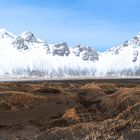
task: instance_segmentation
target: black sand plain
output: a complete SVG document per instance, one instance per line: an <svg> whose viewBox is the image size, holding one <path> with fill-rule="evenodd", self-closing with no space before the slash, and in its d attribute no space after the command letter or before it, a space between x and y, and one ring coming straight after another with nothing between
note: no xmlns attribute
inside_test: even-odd
<svg viewBox="0 0 140 140"><path fill-rule="evenodd" d="M0 82L0 140L140 140L140 79L131 78L131 79L124 78L122 79L91 79L57 80L49 80L19 81L13 81L5 82L7 81Z"/></svg>

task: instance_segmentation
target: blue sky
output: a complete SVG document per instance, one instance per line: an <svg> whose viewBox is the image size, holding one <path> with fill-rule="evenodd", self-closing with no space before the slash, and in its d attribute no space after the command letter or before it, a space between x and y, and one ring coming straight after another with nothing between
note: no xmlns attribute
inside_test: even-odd
<svg viewBox="0 0 140 140"><path fill-rule="evenodd" d="M126 40L136 35L140 30L140 4L139 0L0 0L0 27L4 28L8 30L17 35L22 32L27 30L31 31L36 35L45 40L49 43L55 43L62 42L66 41L70 46L79 44L86 45L94 47L98 50L103 51L110 47L118 45L122 43Z"/></svg>

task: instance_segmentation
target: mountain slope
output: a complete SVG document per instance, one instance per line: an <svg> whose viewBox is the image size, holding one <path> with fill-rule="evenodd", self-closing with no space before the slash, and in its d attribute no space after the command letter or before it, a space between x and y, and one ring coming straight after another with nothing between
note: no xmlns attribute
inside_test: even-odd
<svg viewBox="0 0 140 140"><path fill-rule="evenodd" d="M9 32L4 29L0 29L0 76L3 77L7 76L20 77L40 76L47 77L59 77L84 76L88 77L95 76L100 77L105 76L116 76L114 77L123 76L140 76L140 33L136 36L129 40L124 42L123 45L118 46L110 49L102 53L97 52L97 51L90 47L78 45L73 47L69 47L66 43L53 44L49 44L45 41L42 40L37 37L31 32L27 31L22 33L18 36L16 36Z"/></svg>
<svg viewBox="0 0 140 140"><path fill-rule="evenodd" d="M67 47L69 46L65 43L60 44L48 45L47 42L40 39L36 37L33 33L29 32L25 32L16 37L14 36L8 35L9 32L3 29L1 30L0 43L0 68L1 66L0 72L0 76L28 77L33 76L57 77L76 76L93 76L95 73L96 69L93 62L94 61L98 60L98 53L94 50L92 48L86 47L80 47L79 54L79 56L75 55L73 48ZM84 56L88 59L83 59L85 58L82 56ZM93 56L96 54L96 57Z"/></svg>
<svg viewBox="0 0 140 140"><path fill-rule="evenodd" d="M114 76L135 76L140 75L140 40L140 32L138 35L134 37L130 40L124 42L124 44L116 47L114 47L108 50L101 54L100 58L99 58L100 60L97 65L96 67L98 67L98 73L99 75Z"/></svg>

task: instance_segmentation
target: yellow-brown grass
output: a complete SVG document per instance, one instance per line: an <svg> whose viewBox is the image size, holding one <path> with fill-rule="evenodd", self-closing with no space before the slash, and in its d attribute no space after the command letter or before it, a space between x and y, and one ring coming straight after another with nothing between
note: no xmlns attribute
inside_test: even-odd
<svg viewBox="0 0 140 140"><path fill-rule="evenodd" d="M80 117L78 116L75 108L69 108L71 109L67 109L62 117L62 118L66 120L66 121L70 119L74 121L79 122L80 121Z"/></svg>
<svg viewBox="0 0 140 140"><path fill-rule="evenodd" d="M99 83L96 85L102 89L117 89L118 88L116 84L110 83Z"/></svg>

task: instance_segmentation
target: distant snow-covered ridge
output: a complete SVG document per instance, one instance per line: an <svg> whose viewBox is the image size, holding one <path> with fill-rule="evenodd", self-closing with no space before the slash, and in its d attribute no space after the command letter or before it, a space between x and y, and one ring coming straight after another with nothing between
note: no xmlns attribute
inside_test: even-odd
<svg viewBox="0 0 140 140"><path fill-rule="evenodd" d="M68 47L67 43L55 44L51 45L35 36L32 32L24 32L18 36L16 36L9 32L4 29L0 29L0 76L5 77L49 77L47 78L56 77L78 77L76 76L83 77L93 77L116 76L114 77L123 76L135 76L140 75L140 34L128 41L124 42L124 44L110 49L102 53L97 51L91 47L88 47L79 45L72 47Z"/></svg>
<svg viewBox="0 0 140 140"><path fill-rule="evenodd" d="M84 47L79 45L75 47L72 48L68 47L67 43L57 44L51 45L47 44L47 42L40 39L34 36L34 34L30 32L25 32L16 37L16 36L9 32L4 29L0 29L0 75L9 76L16 76L16 77L20 76L24 77L35 76L56 77L78 76L94 76L96 69L93 62L98 60L99 59L99 55L98 54L95 50L90 47Z"/></svg>

